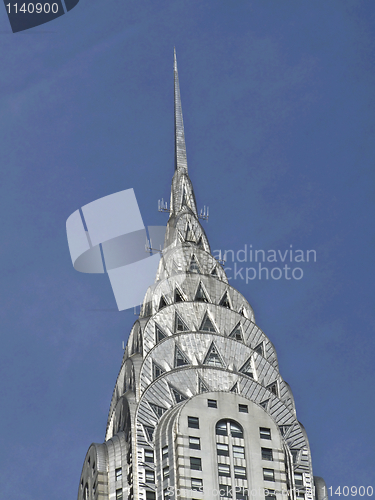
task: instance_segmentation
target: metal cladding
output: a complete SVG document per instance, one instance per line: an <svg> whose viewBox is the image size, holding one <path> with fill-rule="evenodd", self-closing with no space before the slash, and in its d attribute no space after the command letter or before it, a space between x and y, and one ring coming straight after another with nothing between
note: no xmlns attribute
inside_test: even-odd
<svg viewBox="0 0 375 500"><path fill-rule="evenodd" d="M170 213L163 250L155 282L146 292L140 315L130 333L110 405L104 444L91 444L82 470L78 499L145 500L176 498L185 500L225 498L271 500L282 500L286 494L293 500L321 500L325 485L320 477L315 497L309 442L303 427L297 420L294 400L289 386L281 377L274 345L256 324L252 307L236 289L230 286L222 265L211 255L208 240L198 218L193 188L188 175L176 57L174 63L175 87L176 166L172 182Z"/></svg>
<svg viewBox="0 0 375 500"><path fill-rule="evenodd" d="M187 172L187 161L185 140L182 111L180 93L178 73L177 66L176 51L174 49L174 108L175 130L175 170L183 170Z"/></svg>

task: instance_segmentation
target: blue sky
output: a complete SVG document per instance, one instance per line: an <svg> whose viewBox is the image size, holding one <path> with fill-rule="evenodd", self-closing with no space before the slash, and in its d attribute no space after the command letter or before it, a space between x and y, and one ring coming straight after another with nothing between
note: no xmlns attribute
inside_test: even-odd
<svg viewBox="0 0 375 500"><path fill-rule="evenodd" d="M78 274L72 267L66 239L65 221L80 206L123 189L134 188L145 224L166 224L166 215L157 212L157 199L168 198L174 165L173 112L173 46L177 51L189 170L199 207L210 205L210 220L204 224L212 249L243 249L246 243L256 249L316 249L317 262L304 263L302 280L231 280L254 308L257 322L277 348L281 374L292 387L299 419L306 427L312 451L314 473L324 477L328 486L375 486L374 459L374 157L375 9L372 1L332 0L138 1L82 0L69 14L32 30L12 35L4 8L0 20L1 65L0 104L2 243L0 391L2 395L0 474L2 497L10 500L75 499L83 459L91 442L103 442L111 395L122 358L122 340L126 340L135 317L132 311L118 312L107 276Z"/></svg>

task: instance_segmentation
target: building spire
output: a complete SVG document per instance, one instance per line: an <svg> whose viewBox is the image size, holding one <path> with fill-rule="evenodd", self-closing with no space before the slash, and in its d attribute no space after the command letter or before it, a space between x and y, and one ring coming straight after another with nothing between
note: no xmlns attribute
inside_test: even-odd
<svg viewBox="0 0 375 500"><path fill-rule="evenodd" d="M174 47L174 108L175 130L175 169L187 172L187 161L185 140L184 131L182 111L180 93L178 73L177 66L176 51Z"/></svg>

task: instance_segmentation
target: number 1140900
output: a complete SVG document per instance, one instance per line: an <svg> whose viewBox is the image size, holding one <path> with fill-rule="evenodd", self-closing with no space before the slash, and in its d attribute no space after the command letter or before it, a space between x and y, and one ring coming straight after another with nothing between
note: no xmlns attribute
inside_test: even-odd
<svg viewBox="0 0 375 500"><path fill-rule="evenodd" d="M39 3L31 3L25 4L27 3L20 4L16 3L12 5L9 2L6 6L10 15L12 11L16 14L21 13L25 14L29 13L30 14L34 13L34 12L38 14L43 13L47 14L51 12L55 15L58 11L58 3L43 3L45 4Z"/></svg>

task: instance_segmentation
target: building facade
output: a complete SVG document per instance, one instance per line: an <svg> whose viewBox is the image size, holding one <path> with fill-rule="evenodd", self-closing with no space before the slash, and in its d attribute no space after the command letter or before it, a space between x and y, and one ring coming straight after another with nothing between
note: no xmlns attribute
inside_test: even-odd
<svg viewBox="0 0 375 500"><path fill-rule="evenodd" d="M255 322L253 309L244 297L230 285L222 266L211 254L208 240L200 222L193 189L188 173L176 56L174 62L175 135L175 170L172 182L170 212L163 249L155 283L147 290L140 314L130 333L111 401L104 444L91 444L85 459L80 480L78 500L161 500L178 498L182 500L248 499L259 500L322 500L326 495L324 480L313 476L309 442L302 424L298 422L292 392L280 375L275 348Z"/></svg>

